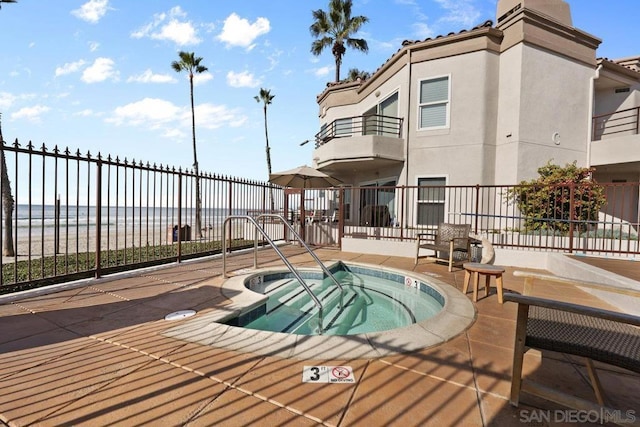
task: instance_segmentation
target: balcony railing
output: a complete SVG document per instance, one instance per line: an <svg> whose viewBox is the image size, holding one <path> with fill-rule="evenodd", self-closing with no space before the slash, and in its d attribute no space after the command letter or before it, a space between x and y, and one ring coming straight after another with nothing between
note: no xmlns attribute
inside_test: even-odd
<svg viewBox="0 0 640 427"><path fill-rule="evenodd" d="M603 139L604 136L619 134L618 136L625 134L639 134L640 114L640 107L633 108L617 111L595 116L592 118L593 127L592 140L596 141Z"/></svg>
<svg viewBox="0 0 640 427"><path fill-rule="evenodd" d="M379 115L364 115L337 119L322 128L322 130L315 135L315 148L319 147L335 138L339 138L366 135L376 135L400 138L403 118Z"/></svg>

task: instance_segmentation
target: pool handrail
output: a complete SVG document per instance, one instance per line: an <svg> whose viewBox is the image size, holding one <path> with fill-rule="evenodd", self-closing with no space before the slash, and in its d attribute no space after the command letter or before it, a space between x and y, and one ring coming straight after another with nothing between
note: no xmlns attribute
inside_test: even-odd
<svg viewBox="0 0 640 427"><path fill-rule="evenodd" d="M222 269L223 277L228 277L226 270L226 257L227 249L226 230L228 222L233 219L244 219L251 223L255 226L254 251L254 268L258 267L257 257L258 239L257 239L259 231L265 239L272 247L290 271L303 287L309 295L318 309L319 325L320 334L324 333L323 316L323 305L304 280L282 252L278 248L271 239L263 228L255 220L263 216L277 217L282 220L284 224L288 226L290 230L303 246L320 265L324 272L329 275L341 290L340 299L340 308L343 309L343 288L334 277L305 243L286 220L282 216L275 214L263 214L255 218L248 215L230 215L225 218L223 225L222 252Z"/></svg>
<svg viewBox="0 0 640 427"><path fill-rule="evenodd" d="M304 241L301 237L295 230L292 226L282 215L276 214L261 214L256 217L257 220L263 217L275 218L280 220L289 230L298 241L306 250L312 257L316 262L322 270L334 283L340 290L341 298L341 310L342 308L342 299L344 292L344 288L317 256L312 250ZM254 251L254 255L257 257L256 251Z"/></svg>

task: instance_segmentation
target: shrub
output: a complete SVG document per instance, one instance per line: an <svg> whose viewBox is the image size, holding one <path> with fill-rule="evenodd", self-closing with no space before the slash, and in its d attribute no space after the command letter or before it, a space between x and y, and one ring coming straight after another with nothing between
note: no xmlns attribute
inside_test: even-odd
<svg viewBox="0 0 640 427"><path fill-rule="evenodd" d="M530 230L552 230L566 233L570 228L572 223L576 225L573 230L584 231L588 230L589 222L597 221L599 211L606 202L604 188L595 181L592 176L593 168L576 167L576 162L562 167L549 163L537 169L540 177L529 181L523 181L517 186L507 191L507 200L516 204L525 220L525 227Z"/></svg>

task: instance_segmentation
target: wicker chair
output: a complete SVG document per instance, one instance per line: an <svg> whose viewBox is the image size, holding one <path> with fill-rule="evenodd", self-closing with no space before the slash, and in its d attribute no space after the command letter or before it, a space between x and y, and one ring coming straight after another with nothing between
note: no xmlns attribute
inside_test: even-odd
<svg viewBox="0 0 640 427"><path fill-rule="evenodd" d="M470 248L471 240L469 236L470 230L470 225L466 224L460 224L440 223L435 233L418 233L416 239L416 247L415 264L417 264L421 249L428 249L436 253L430 257L439 260L447 261L451 273L453 265L460 265L465 262L469 261L471 252Z"/></svg>
<svg viewBox="0 0 640 427"><path fill-rule="evenodd" d="M592 361L597 361L640 373L640 317L628 314L530 296L506 293L503 300L518 303L518 309L513 364L510 403L518 407L521 390L574 409L602 412L602 407L612 412L613 409L605 408L605 396ZM523 381L522 376L524 353L530 348L553 351L585 358L585 363L597 403L571 396L529 380ZM640 296L640 292L630 289L624 289L587 282L580 282L541 274L514 272L514 276L525 277L525 294L531 292L534 280L567 284L619 293L630 296Z"/></svg>

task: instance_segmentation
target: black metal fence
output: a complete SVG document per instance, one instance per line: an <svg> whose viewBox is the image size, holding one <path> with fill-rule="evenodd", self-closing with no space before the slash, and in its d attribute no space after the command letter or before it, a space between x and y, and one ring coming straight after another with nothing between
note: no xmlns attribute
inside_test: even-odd
<svg viewBox="0 0 640 427"><path fill-rule="evenodd" d="M440 222L471 225L472 231L498 247L521 249L587 253L597 255L616 255L634 256L640 253L638 235L639 225L639 183L603 183L596 186L561 185L545 187L525 186L447 186L349 187L338 189L316 189L307 204L307 212L313 214L306 231L308 244L339 245L342 237L394 241L415 241L416 234L426 229L435 229Z"/></svg>
<svg viewBox="0 0 640 427"><path fill-rule="evenodd" d="M88 277L97 277L113 272L171 262L220 252L223 237L231 240L229 247L242 247L254 243L245 241L240 225L230 229L227 236L222 236L222 221L230 214L245 214L250 211L267 212L273 204L282 205L283 193L279 187L270 188L269 184L237 178L207 174L196 175L188 170L98 154L62 151L55 147L50 151L44 144L38 149L30 143L23 147L16 143L2 145L2 154L5 161L7 176L2 178L2 185L9 184L12 197L3 194L2 246L0 280L2 284L0 292L7 292ZM197 222L196 180L199 180L201 202L200 227L195 227Z"/></svg>
<svg viewBox="0 0 640 427"><path fill-rule="evenodd" d="M340 138L365 135L372 135L387 136L397 138L402 138L402 128L403 118L380 115L371 115L355 116L336 119L322 128L315 136L315 146L317 148L335 138Z"/></svg>
<svg viewBox="0 0 640 427"><path fill-rule="evenodd" d="M34 287L172 262L219 253L226 238L231 249L253 246L255 231L241 221L234 222L223 236L222 222L229 215L258 215L264 213L279 213L296 226L308 244L339 246L343 238L354 238L413 242L417 233L443 222L471 224L473 231L498 247L607 255L611 254L634 256L640 253L638 242L640 183L599 184L597 191L572 185L538 188L530 186L376 186L294 190L271 186L267 183L203 173L197 176L188 170L101 155L35 147L30 143L23 148L17 142L1 146L4 164L2 204L0 294ZM262 220L273 240L287 239L285 227L271 220ZM197 213L196 179L199 183L201 203L200 222Z"/></svg>

